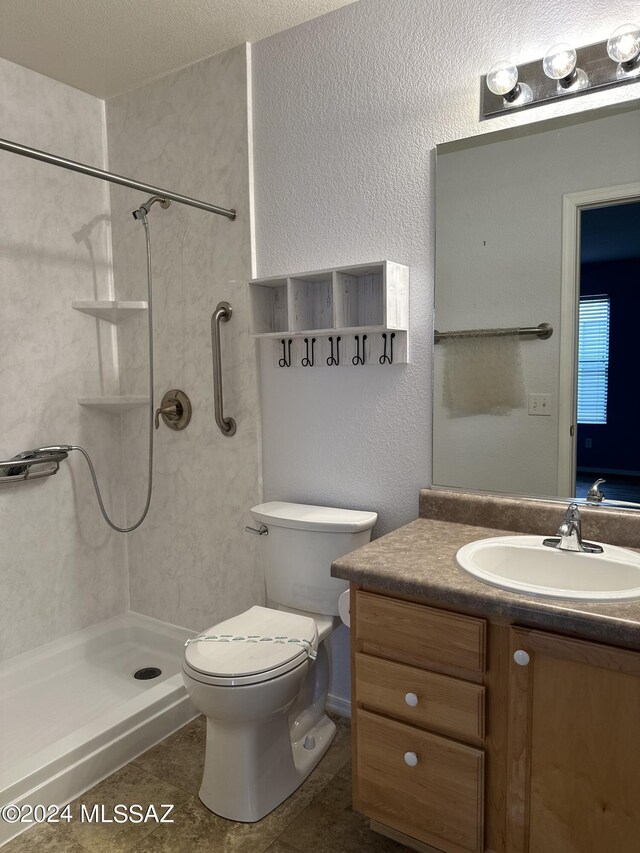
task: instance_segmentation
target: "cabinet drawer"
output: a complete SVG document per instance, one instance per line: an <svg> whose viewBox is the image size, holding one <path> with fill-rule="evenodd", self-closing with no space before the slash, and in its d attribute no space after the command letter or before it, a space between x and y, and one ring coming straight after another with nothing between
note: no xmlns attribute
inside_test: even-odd
<svg viewBox="0 0 640 853"><path fill-rule="evenodd" d="M355 657L355 692L356 702L368 708L424 727L433 728L460 738L480 740L484 739L484 713L485 687L458 679L422 670L418 668L357 653Z"/></svg>
<svg viewBox="0 0 640 853"><path fill-rule="evenodd" d="M485 672L485 620L453 613L376 594L358 591L356 595L355 634L359 650L380 656L477 679Z"/></svg>
<svg viewBox="0 0 640 853"><path fill-rule="evenodd" d="M356 713L356 783L354 807L371 818L448 853L475 853L483 850L484 753L480 750L359 709ZM406 759L413 761L415 755L415 766L410 766Z"/></svg>

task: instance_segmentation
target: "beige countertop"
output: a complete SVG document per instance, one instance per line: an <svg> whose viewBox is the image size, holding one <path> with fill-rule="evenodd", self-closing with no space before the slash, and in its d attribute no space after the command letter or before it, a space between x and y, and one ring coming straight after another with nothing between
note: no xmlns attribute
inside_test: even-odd
<svg viewBox="0 0 640 853"><path fill-rule="evenodd" d="M332 574L360 586L383 592L422 599L430 604L446 606L486 617L497 616L525 625L551 631L574 634L597 641L640 649L640 600L613 602L589 602L522 595L485 584L468 574L457 565L454 555L462 545L478 539L513 534L514 530L503 530L428 518L420 518L335 561L332 565Z"/></svg>

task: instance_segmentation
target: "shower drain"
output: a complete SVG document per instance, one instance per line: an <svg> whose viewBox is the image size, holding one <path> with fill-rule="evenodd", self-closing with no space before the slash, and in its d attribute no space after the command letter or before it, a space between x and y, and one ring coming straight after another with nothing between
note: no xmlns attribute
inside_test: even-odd
<svg viewBox="0 0 640 853"><path fill-rule="evenodd" d="M149 666L137 670L134 674L134 678L140 680L146 680L153 679L157 677L162 673L161 669L157 667Z"/></svg>

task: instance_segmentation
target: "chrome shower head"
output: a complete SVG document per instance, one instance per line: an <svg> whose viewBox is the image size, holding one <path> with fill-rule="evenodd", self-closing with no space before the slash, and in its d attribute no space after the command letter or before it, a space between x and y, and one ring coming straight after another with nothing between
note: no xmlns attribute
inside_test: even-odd
<svg viewBox="0 0 640 853"><path fill-rule="evenodd" d="M151 206L156 202L160 203L161 207L165 209L169 207L171 203L170 199L155 195L151 197L143 204L139 208L132 212L133 217L138 220L145 218L149 213Z"/></svg>

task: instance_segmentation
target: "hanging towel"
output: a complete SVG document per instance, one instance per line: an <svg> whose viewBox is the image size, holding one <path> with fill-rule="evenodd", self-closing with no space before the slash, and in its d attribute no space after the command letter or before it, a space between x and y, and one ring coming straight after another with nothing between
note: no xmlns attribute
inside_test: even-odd
<svg viewBox="0 0 640 853"><path fill-rule="evenodd" d="M445 348L444 382L443 393L444 405L455 415L489 414L506 416L513 409L524 405L524 388L519 335L514 334L486 335L452 338L443 341Z"/></svg>

